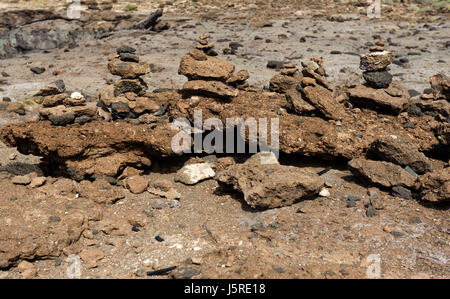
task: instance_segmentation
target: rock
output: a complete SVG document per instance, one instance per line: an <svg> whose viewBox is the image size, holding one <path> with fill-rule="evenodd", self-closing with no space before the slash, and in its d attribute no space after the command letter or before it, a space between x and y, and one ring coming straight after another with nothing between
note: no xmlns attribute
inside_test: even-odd
<svg viewBox="0 0 450 299"><path fill-rule="evenodd" d="M390 112L394 114L397 114L407 109L409 104L408 102L409 98L409 94L405 93L400 97L395 97L390 95L383 89L373 89L369 87L363 85L359 85L355 87L348 90L349 96L351 101L355 104L359 106L363 106L371 108L379 109Z"/></svg>
<svg viewBox="0 0 450 299"><path fill-rule="evenodd" d="M269 86L269 90L273 92L282 93L284 93L293 88L299 83L300 79L295 77L288 76L279 74L277 74L270 79Z"/></svg>
<svg viewBox="0 0 450 299"><path fill-rule="evenodd" d="M322 188L319 193L319 196L324 197L329 197L331 195L328 189L326 188Z"/></svg>
<svg viewBox="0 0 450 299"><path fill-rule="evenodd" d="M299 200L318 194L325 182L314 172L308 169L304 169L291 166L285 166L274 164L259 164L247 162L243 164L236 164L217 174L216 179L221 185L230 186L244 194L244 199L252 208L265 209L281 207L291 205Z"/></svg>
<svg viewBox="0 0 450 299"><path fill-rule="evenodd" d="M394 56L391 52L387 51L382 51L384 52L371 52L365 55L361 56L360 63L360 69L364 70L365 71L372 71L383 70L394 61Z"/></svg>
<svg viewBox="0 0 450 299"><path fill-rule="evenodd" d="M198 269L193 267L185 266L175 270L171 275L172 278L177 279L190 279L195 276L201 274L201 271Z"/></svg>
<svg viewBox="0 0 450 299"><path fill-rule="evenodd" d="M97 263L105 257L104 252L98 249L85 249L79 253L80 258L85 262L88 269L95 268L97 267Z"/></svg>
<svg viewBox="0 0 450 299"><path fill-rule="evenodd" d="M189 55L191 55L195 60L202 61L206 61L208 58L206 54L202 51L198 49L192 49L189 51Z"/></svg>
<svg viewBox="0 0 450 299"><path fill-rule="evenodd" d="M392 196L393 196L401 198L408 200L412 200L412 192L408 189L401 186L394 186L391 191Z"/></svg>
<svg viewBox="0 0 450 299"><path fill-rule="evenodd" d="M215 176L215 172L209 163L199 163L187 165L180 169L177 173L175 179L177 181L187 185L193 185L197 183L206 179L211 178Z"/></svg>
<svg viewBox="0 0 450 299"><path fill-rule="evenodd" d="M203 95L207 96L225 98L236 97L238 94L238 90L226 85L220 81L210 81L196 80L187 81L183 86L182 92L189 95Z"/></svg>
<svg viewBox="0 0 450 299"><path fill-rule="evenodd" d="M396 186L412 187L414 185L416 178L399 166L389 162L379 161L374 161L368 160L361 158L351 160L348 164L350 169L354 175L365 178L372 183L378 185L389 188Z"/></svg>
<svg viewBox="0 0 450 299"><path fill-rule="evenodd" d="M394 135L390 135L388 136L383 136L376 139L371 145L371 151L383 160L395 163L401 166L408 166L418 173L424 173L430 171L432 168L432 163L423 153L419 152L416 146L411 141L400 138Z"/></svg>
<svg viewBox="0 0 450 299"><path fill-rule="evenodd" d="M246 70L240 70L240 71L232 75L226 82L226 83L235 87L245 82L250 76L248 71Z"/></svg>
<svg viewBox="0 0 450 299"><path fill-rule="evenodd" d="M448 101L450 101L450 80L445 74L441 73L429 77L431 78L429 80L435 99L443 98L447 100Z"/></svg>
<svg viewBox="0 0 450 299"><path fill-rule="evenodd" d="M65 92L66 90L65 84L63 80L58 80L40 89L34 96L47 96L61 94Z"/></svg>
<svg viewBox="0 0 450 299"><path fill-rule="evenodd" d="M35 178L31 179L30 186L32 188L40 187L40 186L44 185L47 179L45 178L47 177L33 177Z"/></svg>
<svg viewBox="0 0 450 299"><path fill-rule="evenodd" d="M301 93L299 92L295 89L291 89L287 91L286 92L286 98L287 102L291 105L291 109L295 111L295 113L299 114L300 115L304 114L308 114L316 110L316 108L312 105L303 99Z"/></svg>
<svg viewBox="0 0 450 299"><path fill-rule="evenodd" d="M365 71L367 72L363 72L363 76L366 81L368 85L374 88L386 88L391 84L393 76L388 72L386 71Z"/></svg>
<svg viewBox="0 0 450 299"><path fill-rule="evenodd" d="M279 70L282 68L284 63L281 61L269 60L266 66L267 68Z"/></svg>
<svg viewBox="0 0 450 299"><path fill-rule="evenodd" d="M373 217L378 215L378 211L374 208L374 206L370 204L367 208L366 211L366 216L369 217Z"/></svg>
<svg viewBox="0 0 450 299"><path fill-rule="evenodd" d="M69 95L65 93L61 93L61 94L45 96L42 103L43 107L53 107L64 104L65 99L69 97Z"/></svg>
<svg viewBox="0 0 450 299"><path fill-rule="evenodd" d="M123 79L119 80L114 83L114 95L117 96L124 94L128 92L132 92L136 94L141 95L146 91L148 87L146 83L140 78L136 79Z"/></svg>
<svg viewBox="0 0 450 299"><path fill-rule="evenodd" d="M57 105L59 106L48 108L43 108L39 109L39 112L41 116L51 121L53 125L63 126L69 124L73 122L75 118L75 114L73 110L69 108L67 108L63 105Z"/></svg>
<svg viewBox="0 0 450 299"><path fill-rule="evenodd" d="M306 86L303 90L305 98L326 117L332 119L338 120L343 118L345 115L344 108L341 104L337 102L332 93L332 92L325 88L320 85L314 86Z"/></svg>
<svg viewBox="0 0 450 299"><path fill-rule="evenodd" d="M43 74L41 73L45 72L46 69L43 67L31 67L30 69L33 73L38 74Z"/></svg>
<svg viewBox="0 0 450 299"><path fill-rule="evenodd" d="M96 174L102 174L112 177L119 175L119 171L127 166L140 167L148 165L150 161L147 157L151 155L160 156L174 156L171 146L172 138L179 132L171 128L170 124L160 124L151 130L151 135L148 125L134 125L124 122L119 125L115 123L94 120L81 126L53 126L50 122L46 121L27 123L2 127L0 136L5 143L16 146L21 153L32 154L43 157L43 164L49 163L53 168L57 165L64 170L68 176L78 180Z"/></svg>
<svg viewBox="0 0 450 299"><path fill-rule="evenodd" d="M150 188L148 188L148 191L153 194L164 197L168 199L178 199L182 196L181 195L174 187L173 183L167 180L162 179L154 182Z"/></svg>
<svg viewBox="0 0 450 299"><path fill-rule="evenodd" d="M20 115L25 115L26 113L24 105L20 103L14 102L9 102L11 103L5 102L8 103L7 106L6 110L7 112L11 112L16 113Z"/></svg>
<svg viewBox="0 0 450 299"><path fill-rule="evenodd" d="M121 61L128 62L132 62L139 63L139 56L136 55L131 53L121 53L119 54L119 58Z"/></svg>
<svg viewBox="0 0 450 299"><path fill-rule="evenodd" d="M178 73L188 77L189 80L197 80L210 79L222 81L225 81L229 79L233 73L235 69L234 65L228 62L214 57L208 56L206 60L196 60L190 55L185 55L181 60L179 68Z"/></svg>
<svg viewBox="0 0 450 299"><path fill-rule="evenodd" d="M146 177L140 176L133 176L126 178L124 184L125 186L131 193L136 194L140 194L147 190L148 184L148 180Z"/></svg>
<svg viewBox="0 0 450 299"><path fill-rule="evenodd" d="M431 172L424 175L420 176L416 184L416 189L419 190L420 200L432 202L448 202L450 199L450 170L448 167L442 169Z"/></svg>
<svg viewBox="0 0 450 299"><path fill-rule="evenodd" d="M135 79L150 72L150 67L148 64L141 62L142 63L130 62L125 62L118 59L108 62L108 68L111 74L120 76L125 79Z"/></svg>
<svg viewBox="0 0 450 299"><path fill-rule="evenodd" d="M279 162L277 158L273 152L269 151L267 152L260 152L253 155L245 162L248 165L279 165Z"/></svg>
<svg viewBox="0 0 450 299"><path fill-rule="evenodd" d="M443 116L444 117L446 117L450 115L450 102L446 100L421 100L414 103L424 112L430 112L439 114Z"/></svg>
<svg viewBox="0 0 450 299"><path fill-rule="evenodd" d="M18 185L27 185L31 183L31 178L29 176L25 175L23 176L16 176L12 178L12 183Z"/></svg>
<svg viewBox="0 0 450 299"><path fill-rule="evenodd" d="M135 53L136 51L136 49L132 47L124 45L125 46L122 46L116 49L117 54L126 53Z"/></svg>

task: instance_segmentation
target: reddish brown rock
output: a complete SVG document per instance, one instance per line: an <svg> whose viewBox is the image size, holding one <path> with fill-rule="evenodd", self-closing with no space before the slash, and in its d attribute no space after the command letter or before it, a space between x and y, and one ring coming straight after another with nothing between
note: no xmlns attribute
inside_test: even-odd
<svg viewBox="0 0 450 299"><path fill-rule="evenodd" d="M350 100L359 106L369 107L384 110L392 113L397 114L407 109L408 105L409 95L403 92L401 96L393 96L389 94L385 89L375 89L368 87L364 85L359 85L355 87L348 90Z"/></svg>
<svg viewBox="0 0 450 299"><path fill-rule="evenodd" d="M389 187L399 186L410 187L414 186L416 178L399 166L389 162L367 160L362 158L358 158L352 160L348 163L350 170L357 176L363 177L372 183L384 187L391 188Z"/></svg>
<svg viewBox="0 0 450 299"><path fill-rule="evenodd" d="M126 178L124 183L126 188L132 193L137 194L143 193L143 192L147 190L148 184L148 180L146 177L140 176L132 176L127 178Z"/></svg>
<svg viewBox="0 0 450 299"><path fill-rule="evenodd" d="M318 193L325 182L314 172L308 169L304 169L291 166L285 166L274 164L265 164L246 163L230 166L225 170L216 175L218 182L224 185L230 185L237 190L244 194L244 199L252 208L265 209L281 207L291 205L300 200L314 195Z"/></svg>
<svg viewBox="0 0 450 299"><path fill-rule="evenodd" d="M416 186L420 193L420 199L425 201L436 202L445 202L450 200L450 168L447 167L442 169L431 172L419 177Z"/></svg>
<svg viewBox="0 0 450 299"><path fill-rule="evenodd" d="M202 95L223 98L237 97L239 91L219 81L209 81L197 80L193 80L185 83L183 86L182 92L189 95Z"/></svg>
<svg viewBox="0 0 450 299"><path fill-rule="evenodd" d="M137 78L150 72L150 67L147 63L125 62L118 59L114 59L108 63L108 68L111 74L119 76L125 79L133 79Z"/></svg>
<svg viewBox="0 0 450 299"><path fill-rule="evenodd" d="M206 60L199 61L194 59L191 55L185 55L181 60L179 68L178 73L188 77L189 80L193 80L212 79L221 81L225 81L229 79L233 73L235 69L234 65L226 61L213 57L208 56Z"/></svg>

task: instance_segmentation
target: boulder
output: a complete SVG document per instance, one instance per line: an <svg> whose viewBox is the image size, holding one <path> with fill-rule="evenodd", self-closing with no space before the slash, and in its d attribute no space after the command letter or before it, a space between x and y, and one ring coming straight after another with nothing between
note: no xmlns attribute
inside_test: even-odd
<svg viewBox="0 0 450 299"><path fill-rule="evenodd" d="M448 202L450 199L450 168L447 167L442 169L431 172L419 177L415 187L419 190L420 195L420 199L424 201L437 202Z"/></svg>
<svg viewBox="0 0 450 299"><path fill-rule="evenodd" d="M291 166L284 166L276 164L269 164L252 163L237 164L229 167L225 170L216 175L216 180L222 185L228 186L230 185L236 190L243 193L245 202L253 208L260 209L265 209L276 208L291 205L298 201L312 196L318 194L324 183L324 182L314 171Z"/></svg>

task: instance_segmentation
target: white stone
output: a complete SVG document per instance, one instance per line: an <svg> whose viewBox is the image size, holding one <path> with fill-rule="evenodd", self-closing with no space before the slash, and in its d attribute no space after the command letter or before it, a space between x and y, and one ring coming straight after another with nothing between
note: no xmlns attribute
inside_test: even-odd
<svg viewBox="0 0 450 299"><path fill-rule="evenodd" d="M73 92L70 97L74 99L80 100L81 99L85 97L79 92Z"/></svg>
<svg viewBox="0 0 450 299"><path fill-rule="evenodd" d="M319 193L319 196L326 197L330 196L330 193L328 189L324 188L323 187Z"/></svg>
<svg viewBox="0 0 450 299"><path fill-rule="evenodd" d="M180 169L177 174L175 180L188 185L193 185L201 181L215 176L215 172L209 163L199 163L187 165Z"/></svg>

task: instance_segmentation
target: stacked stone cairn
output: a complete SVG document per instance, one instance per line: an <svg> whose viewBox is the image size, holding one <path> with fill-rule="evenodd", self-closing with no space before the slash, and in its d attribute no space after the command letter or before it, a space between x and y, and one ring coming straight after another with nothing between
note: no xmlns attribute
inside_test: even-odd
<svg viewBox="0 0 450 299"><path fill-rule="evenodd" d="M370 53L365 55L361 56L360 63L360 69L364 71L363 76L367 84L368 85L374 88L387 88L392 81L392 76L388 70L388 66L392 63L394 59L394 55L386 49L383 42L377 41L375 46L370 47Z"/></svg>
<svg viewBox="0 0 450 299"><path fill-rule="evenodd" d="M238 96L238 89L244 89L248 87L246 80L250 77L248 71L244 70L234 73L235 69L234 65L224 60L214 57L216 52L212 52L214 45L208 42L209 34L202 34L199 39L197 46L181 59L178 73L185 76L189 79L183 86L181 90L182 95L186 98L193 97L194 101L198 96L202 96L226 100Z"/></svg>
<svg viewBox="0 0 450 299"><path fill-rule="evenodd" d="M66 91L65 84L61 79L40 90L35 96L43 96L42 106L39 110L40 119L49 120L54 125L62 126L74 123L82 125L93 120L96 116L96 107L87 105L85 97L80 92L74 92L69 95Z"/></svg>
<svg viewBox="0 0 450 299"><path fill-rule="evenodd" d="M114 84L101 89L99 93L98 114L107 121L121 119L130 120L134 119L136 123L143 122L147 122L149 118L153 118L162 107L152 97L151 93L146 92L148 86L141 77L151 71L150 67L147 63L141 62L134 48L127 46L121 46L115 53L108 56L108 68L111 74L116 75L122 78L115 81Z"/></svg>

